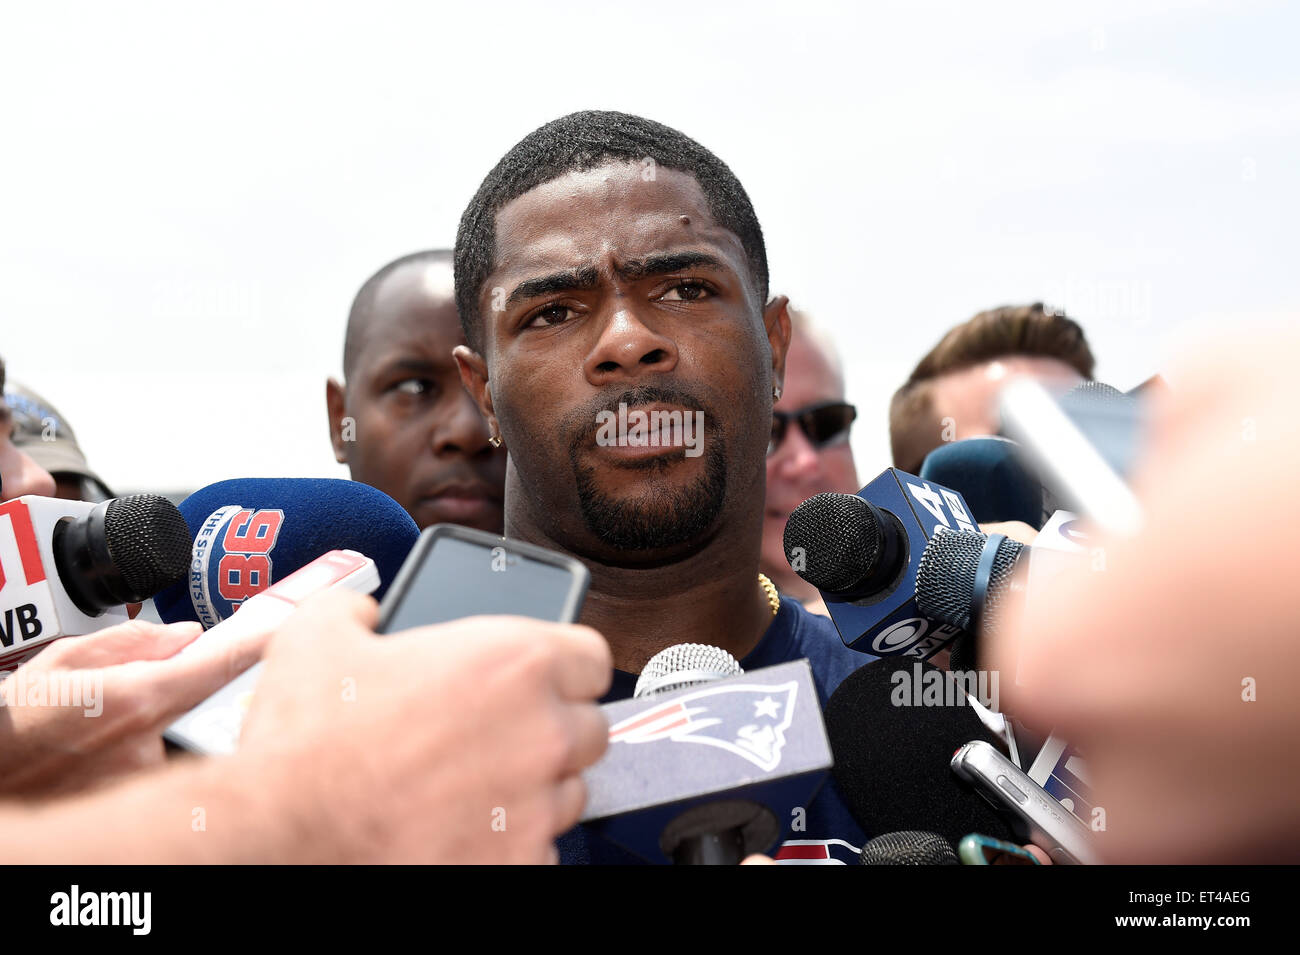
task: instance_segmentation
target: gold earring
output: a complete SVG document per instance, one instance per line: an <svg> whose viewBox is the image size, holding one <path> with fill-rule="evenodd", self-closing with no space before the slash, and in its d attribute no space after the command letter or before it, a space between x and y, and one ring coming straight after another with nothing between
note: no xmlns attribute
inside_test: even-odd
<svg viewBox="0 0 1300 955"><path fill-rule="evenodd" d="M498 434L494 434L489 437L489 444L495 449L499 449L502 445L502 439Z"/></svg>

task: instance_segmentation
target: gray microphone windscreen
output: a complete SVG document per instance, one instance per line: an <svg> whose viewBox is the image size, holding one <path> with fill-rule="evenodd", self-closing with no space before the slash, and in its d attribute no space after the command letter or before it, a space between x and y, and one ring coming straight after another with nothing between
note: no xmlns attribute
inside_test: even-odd
<svg viewBox="0 0 1300 955"><path fill-rule="evenodd" d="M1085 406L1088 402L1097 403L1111 402L1117 400L1131 400L1116 388L1110 385L1097 381L1089 380L1078 385L1062 396L1061 401L1063 405Z"/></svg>
<svg viewBox="0 0 1300 955"><path fill-rule="evenodd" d="M941 529L931 539L922 554L918 569L916 589L917 608L924 616L967 630L972 626L972 609L978 566L988 535L976 532ZM997 548L985 598L982 623L987 626L994 616L1008 588L1017 558L1025 545L1006 537Z"/></svg>

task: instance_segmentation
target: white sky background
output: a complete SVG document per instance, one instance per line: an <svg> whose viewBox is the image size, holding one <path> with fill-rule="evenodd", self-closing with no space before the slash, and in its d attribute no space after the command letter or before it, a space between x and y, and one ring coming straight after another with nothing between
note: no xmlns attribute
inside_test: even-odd
<svg viewBox="0 0 1300 955"><path fill-rule="evenodd" d="M1300 13L1269 3L879 4L544 4L23 4L0 14L0 350L12 376L41 391L69 417L92 464L113 487L191 488L234 476L346 476L328 447L323 379L339 372L346 313L358 285L385 261L420 248L450 246L464 205L500 155L537 125L578 108L610 108L643 114L689 133L730 164L753 199L767 238L773 290L790 294L840 340L859 417L854 444L863 481L888 465L887 397L945 329L984 308L1043 299L1063 305L1089 332L1101 379L1126 389L1151 375L1191 325L1300 314L1296 220L1300 159Z"/></svg>

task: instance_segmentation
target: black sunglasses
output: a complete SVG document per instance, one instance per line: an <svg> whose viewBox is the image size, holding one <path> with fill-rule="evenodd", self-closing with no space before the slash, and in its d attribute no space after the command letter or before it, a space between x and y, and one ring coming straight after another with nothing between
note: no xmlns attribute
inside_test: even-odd
<svg viewBox="0 0 1300 955"><path fill-rule="evenodd" d="M826 402L791 411L774 411L771 436L767 452L769 456L775 453L783 441L790 423L797 423L813 447L819 449L846 440L857 413L855 406L844 402Z"/></svg>

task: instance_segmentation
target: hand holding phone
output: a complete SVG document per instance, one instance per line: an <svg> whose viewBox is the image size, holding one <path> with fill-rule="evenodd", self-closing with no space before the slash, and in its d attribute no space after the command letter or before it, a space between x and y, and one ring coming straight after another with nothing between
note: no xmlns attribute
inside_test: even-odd
<svg viewBox="0 0 1300 955"><path fill-rule="evenodd" d="M561 623L576 623L589 582L589 571L575 558L538 546L455 525L439 523L422 532L381 604L378 632L386 633L483 614L519 615Z"/></svg>
<svg viewBox="0 0 1300 955"><path fill-rule="evenodd" d="M953 771L1010 820L1018 837L1043 848L1056 864L1094 864L1098 862L1088 829L1027 775L986 741L972 741L961 747L950 761Z"/></svg>

